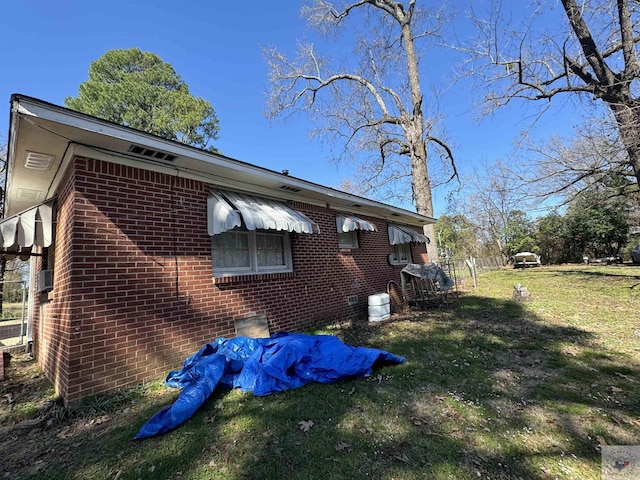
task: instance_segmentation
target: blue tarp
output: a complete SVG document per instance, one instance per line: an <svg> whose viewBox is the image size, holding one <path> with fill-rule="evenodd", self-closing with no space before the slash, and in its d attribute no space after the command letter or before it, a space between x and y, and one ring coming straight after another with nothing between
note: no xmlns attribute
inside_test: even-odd
<svg viewBox="0 0 640 480"><path fill-rule="evenodd" d="M258 397L281 391L300 387L311 382L331 383L346 377L370 375L374 365L381 363L405 363L404 358L379 349L346 345L336 337L327 335L313 335L280 333L264 339L241 337L231 339L219 338L205 345L195 354L186 359L181 370L170 372L165 381L165 385L183 389L176 401L153 416L138 432L134 438L138 439L164 433L173 429L188 420L212 393L218 384L253 392Z"/></svg>

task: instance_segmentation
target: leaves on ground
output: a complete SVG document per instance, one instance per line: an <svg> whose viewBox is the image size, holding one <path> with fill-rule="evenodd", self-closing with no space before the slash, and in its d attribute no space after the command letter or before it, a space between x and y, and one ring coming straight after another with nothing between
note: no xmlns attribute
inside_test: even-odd
<svg viewBox="0 0 640 480"><path fill-rule="evenodd" d="M298 422L298 425L301 431L302 430L304 432L309 432L310 429L314 426L314 422L311 420L305 420L307 421L302 421Z"/></svg>
<svg viewBox="0 0 640 480"><path fill-rule="evenodd" d="M339 443L334 446L335 450L340 452L351 448L351 444L348 443L344 441L340 441Z"/></svg>

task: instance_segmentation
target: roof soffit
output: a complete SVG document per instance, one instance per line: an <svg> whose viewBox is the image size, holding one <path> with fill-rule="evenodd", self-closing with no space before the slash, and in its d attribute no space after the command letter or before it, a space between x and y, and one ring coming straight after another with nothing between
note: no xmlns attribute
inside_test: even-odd
<svg viewBox="0 0 640 480"><path fill-rule="evenodd" d="M85 147L105 158L117 158L147 169L160 169L184 176L188 176L225 187L287 200L326 206L346 212L370 216L419 225L435 222L433 218L423 216L411 211L363 198L224 156L214 154L76 112L29 97L14 94L12 105L11 141L14 145L10 153L10 179L11 189L6 200L7 215L24 209L55 194L50 188L66 152L73 146L73 151L80 152ZM28 151L53 155L56 159L47 172L38 172L39 177L24 167L24 159ZM177 155L177 159L171 162L140 158L128 152L133 143ZM30 203L20 198L18 191L22 189L42 190L38 199ZM35 178L39 178L38 186L33 184Z"/></svg>

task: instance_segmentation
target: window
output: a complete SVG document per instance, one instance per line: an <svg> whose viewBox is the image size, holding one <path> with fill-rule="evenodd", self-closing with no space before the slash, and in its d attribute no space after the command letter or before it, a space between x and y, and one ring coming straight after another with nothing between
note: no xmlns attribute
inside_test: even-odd
<svg viewBox="0 0 640 480"><path fill-rule="evenodd" d="M393 252L390 256L390 264L405 264L412 263L412 260L410 243L400 243L392 246Z"/></svg>
<svg viewBox="0 0 640 480"><path fill-rule="evenodd" d="M348 249L355 249L359 248L358 237L358 230L365 231L377 231L377 227L372 223L352 215L344 213L344 214L336 214L336 224L338 235L339 248Z"/></svg>
<svg viewBox="0 0 640 480"><path fill-rule="evenodd" d="M412 227L407 225L389 224L388 226L389 243L392 247L392 252L389 256L389 264L399 264L397 265L412 263L411 243L423 243L427 244L431 241L427 237L419 233Z"/></svg>
<svg viewBox="0 0 640 480"><path fill-rule="evenodd" d="M212 247L213 273L217 276L224 275L260 273L287 272L292 271L292 266L290 242L288 233L258 231L249 231L245 229L238 228L218 234L212 236Z"/></svg>
<svg viewBox="0 0 640 480"><path fill-rule="evenodd" d="M354 249L359 248L357 232L356 230L348 232L338 232L338 238L339 248L350 249Z"/></svg>
<svg viewBox="0 0 640 480"><path fill-rule="evenodd" d="M251 263L249 241L249 232L242 232L231 231L212 236L212 252L214 269L227 270L237 269L240 270L246 269L251 267Z"/></svg>

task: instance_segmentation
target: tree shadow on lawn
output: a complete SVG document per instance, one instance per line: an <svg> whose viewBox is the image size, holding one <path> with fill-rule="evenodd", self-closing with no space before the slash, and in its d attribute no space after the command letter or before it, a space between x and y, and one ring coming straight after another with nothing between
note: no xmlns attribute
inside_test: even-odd
<svg viewBox="0 0 640 480"><path fill-rule="evenodd" d="M640 407L637 381L640 371L637 360L600 347L594 334L569 326L545 324L516 302L464 295L445 308L423 312L412 312L384 323L355 322L323 330L340 336L347 343L381 348L408 358L406 364L377 368L372 376L325 385L315 384L261 398L237 391L217 390L192 419L170 433L141 441L130 440L137 430L161 405L146 404L124 416L124 421L98 435L94 431L81 431L50 444L49 448L69 457L41 473L42 478L207 478L211 479L330 478L476 478L480 475L495 478L600 478L598 446L602 444L634 444L640 436L640 425L635 423Z"/></svg>
<svg viewBox="0 0 640 480"><path fill-rule="evenodd" d="M602 267L603 271L598 271L583 269L567 269L565 270L555 269L551 272L545 272L551 274L551 276L558 277L568 276L585 277L589 277L590 276L599 278L606 277L621 279L627 278L631 280L640 280L640 268L631 273L625 267L629 265L619 266L621 270L617 272L611 270L611 266L602 266L592 266L588 268L597 268Z"/></svg>
<svg viewBox="0 0 640 480"><path fill-rule="evenodd" d="M571 326L548 325L526 311L521 304L480 297L459 298L455 306L374 325L362 321L328 330L342 337L346 343L369 345L406 356L407 364L382 368L367 379L355 379L331 385L314 385L264 398L247 397L228 411L223 409L213 424L222 442L209 445L210 451L230 478L475 478L486 475L492 478L600 478L598 447L603 444L628 444L638 437L640 430L633 417L638 414L638 396L635 392L638 364L600 348L593 334ZM238 421L246 425L243 435L224 436L225 426ZM299 428L299 422L311 420L314 425L305 432ZM200 416L212 411L210 404Z"/></svg>
<svg viewBox="0 0 640 480"><path fill-rule="evenodd" d="M478 473L496 478L547 478L569 472L582 478L599 478L598 443L625 444L640 433L630 418L639 407L633 379L638 377L638 365L599 348L592 334L575 327L547 325L514 302L472 296L460 298L454 306L381 325L359 322L336 332L348 343L373 346L406 356L407 364L377 370L372 377L327 385L309 385L302 389L261 398L234 392L222 398L224 406L218 410L213 399L192 421L198 424L212 417L211 439L198 437L199 428L190 438L185 432L175 433L185 437L185 450L195 459L191 469L209 465L223 478L417 478L423 475L433 478L477 478ZM160 454L154 463L171 468L172 461ZM308 432L299 429L299 421L314 421ZM151 456L164 449L155 447L148 449ZM164 439L154 439L149 442L163 444Z"/></svg>
<svg viewBox="0 0 640 480"><path fill-rule="evenodd" d="M640 367L636 358L603 349L594 334L573 326L551 325L527 311L521 303L468 295L457 300L454 307L436 310L381 326L367 324L353 325L344 329L344 335L407 357L408 363L403 368L413 369L415 382L406 384L408 409L405 416L421 419L440 435L433 440L440 443L442 438L461 440L465 447L459 451L459 463L493 478L545 478L552 473L562 475L563 469L591 467L591 472L573 472L581 478L599 478L599 447L603 444L637 444L640 437L640 423L637 419L640 409L637 380L640 376Z"/></svg>

